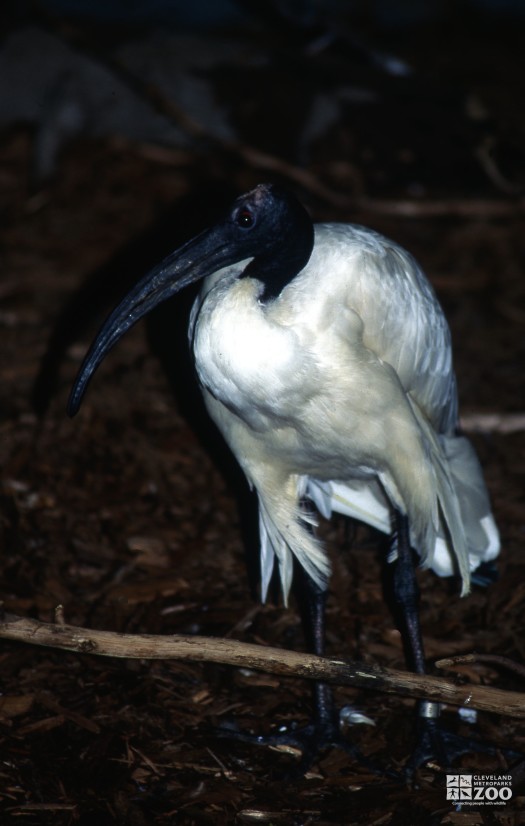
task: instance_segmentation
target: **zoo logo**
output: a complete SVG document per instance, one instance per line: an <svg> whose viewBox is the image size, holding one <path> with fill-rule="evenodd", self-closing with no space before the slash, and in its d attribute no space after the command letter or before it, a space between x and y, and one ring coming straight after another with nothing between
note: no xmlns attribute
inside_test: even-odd
<svg viewBox="0 0 525 826"><path fill-rule="evenodd" d="M446 799L463 806L476 805L505 805L512 797L512 775L490 775L456 774L452 775L446 774Z"/></svg>

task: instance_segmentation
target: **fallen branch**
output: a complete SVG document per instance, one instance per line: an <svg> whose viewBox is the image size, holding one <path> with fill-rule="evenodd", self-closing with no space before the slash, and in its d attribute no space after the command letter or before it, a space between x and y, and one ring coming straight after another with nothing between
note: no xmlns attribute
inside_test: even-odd
<svg viewBox="0 0 525 826"><path fill-rule="evenodd" d="M525 413L504 414L492 413L474 413L461 416L460 422L461 428L466 432L479 432L483 433L496 432L508 434L525 430Z"/></svg>
<svg viewBox="0 0 525 826"><path fill-rule="evenodd" d="M122 634L108 631L91 630L64 624L45 623L4 613L0 622L0 638L86 654L122 658L155 659L176 659L198 662L212 662L263 671L286 676L312 679L408 697L473 708L513 717L525 718L525 694L479 685L460 686L441 678L415 674L349 661L338 660L219 638L175 635L167 636Z"/></svg>

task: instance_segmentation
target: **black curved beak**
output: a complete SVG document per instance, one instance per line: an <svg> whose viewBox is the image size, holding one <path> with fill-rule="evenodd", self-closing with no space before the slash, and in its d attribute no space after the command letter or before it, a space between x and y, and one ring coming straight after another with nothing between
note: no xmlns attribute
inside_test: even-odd
<svg viewBox="0 0 525 826"><path fill-rule="evenodd" d="M105 321L85 357L70 393L67 410L70 416L74 416L78 411L90 380L105 356L123 335L140 319L160 303L168 299L190 284L202 279L223 267L241 260L243 256L229 238L223 226L219 225L203 232L171 254L138 282Z"/></svg>

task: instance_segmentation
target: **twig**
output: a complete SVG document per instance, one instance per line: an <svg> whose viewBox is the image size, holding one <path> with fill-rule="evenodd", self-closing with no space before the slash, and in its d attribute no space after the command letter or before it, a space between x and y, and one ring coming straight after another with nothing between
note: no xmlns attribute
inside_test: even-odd
<svg viewBox="0 0 525 826"><path fill-rule="evenodd" d="M525 413L506 414L490 413L473 413L462 416L460 420L461 429L467 432L479 432L483 433L496 432L507 434L525 430Z"/></svg>
<svg viewBox="0 0 525 826"><path fill-rule="evenodd" d="M525 694L479 685L460 686L441 678L404 672L355 662L338 660L219 638L180 635L168 636L119 634L115 632L91 630L73 626L52 624L5 614L0 621L0 638L87 654L123 658L154 659L176 659L198 662L212 662L264 671L291 677L314 679L376 691L479 709L513 717L525 718Z"/></svg>
<svg viewBox="0 0 525 826"><path fill-rule="evenodd" d="M524 678L525 678L525 665L516 662L506 657L499 655L471 653L467 655L459 655L438 660L433 664L439 668L453 668L458 665L484 663L501 667L513 672Z"/></svg>

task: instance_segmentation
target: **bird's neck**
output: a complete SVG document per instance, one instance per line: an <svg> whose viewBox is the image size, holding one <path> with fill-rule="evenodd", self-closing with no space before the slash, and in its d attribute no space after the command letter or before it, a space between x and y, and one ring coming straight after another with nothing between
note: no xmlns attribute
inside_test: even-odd
<svg viewBox="0 0 525 826"><path fill-rule="evenodd" d="M308 263L313 249L314 239L314 227L305 211L304 215L297 216L294 224L281 231L281 236L273 239L270 248L256 255L243 272L241 277L250 277L262 282L263 288L258 300L264 304L270 302L278 297L282 291Z"/></svg>

